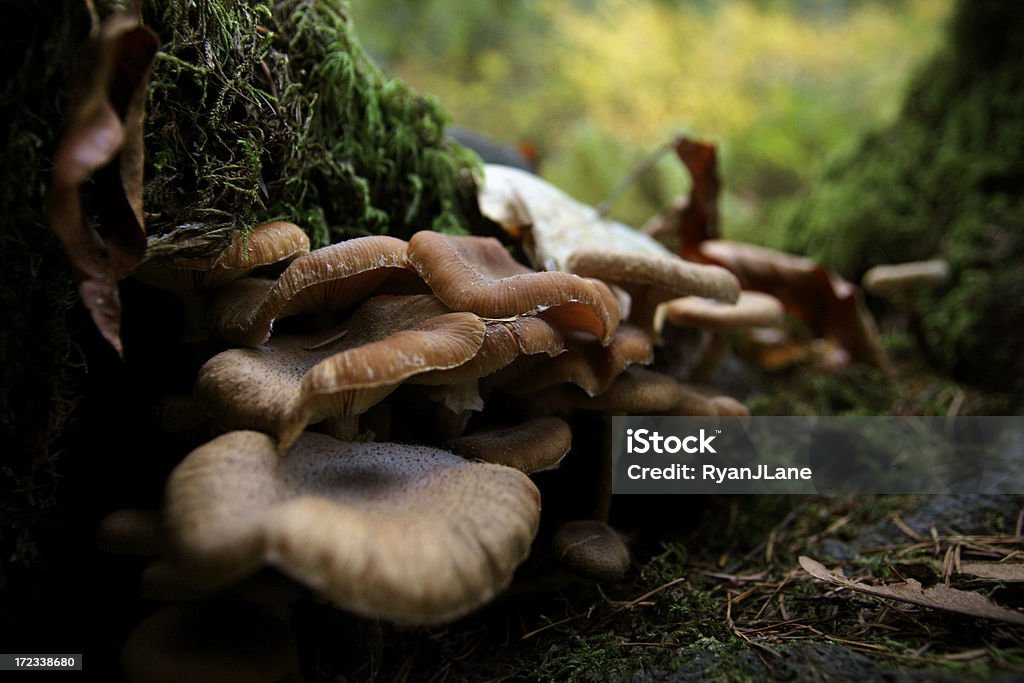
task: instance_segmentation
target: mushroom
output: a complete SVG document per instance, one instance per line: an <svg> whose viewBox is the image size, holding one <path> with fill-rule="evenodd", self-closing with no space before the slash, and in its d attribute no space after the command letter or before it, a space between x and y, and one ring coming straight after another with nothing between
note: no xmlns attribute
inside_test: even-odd
<svg viewBox="0 0 1024 683"><path fill-rule="evenodd" d="M163 607L144 620L129 635L122 651L121 666L125 680L131 683L230 683L235 681L247 683L277 683L288 680L299 680L297 655L291 633L286 623L262 608L244 603L210 601L206 602L175 604Z"/></svg>
<svg viewBox="0 0 1024 683"><path fill-rule="evenodd" d="M210 325L217 336L231 343L247 346L257 346L269 338L275 320L302 312L341 311L361 301L395 275L407 271L405 260L407 245L405 241L387 236L369 236L349 240L315 250L293 261L276 281L252 279L237 282L222 291L214 300L209 315Z"/></svg>
<svg viewBox="0 0 1024 683"><path fill-rule="evenodd" d="M214 356L201 367L196 385L197 395L205 401L218 424L229 429L256 428L278 435L283 452L307 425L329 418L341 419L335 426L338 436L354 437L357 417L392 392L404 380L419 373L458 366L475 356L484 339L485 323L472 313L444 313L447 309L431 295L399 297L381 295L364 302L343 324L326 334L327 339L318 343L305 336L279 335L257 349L231 349Z"/></svg>
<svg viewBox="0 0 1024 683"><path fill-rule="evenodd" d="M446 441L444 447L454 453L470 459L512 467L526 473L541 471L555 467L571 446L572 436L569 426L561 419L554 417L539 417L517 426L488 429Z"/></svg>
<svg viewBox="0 0 1024 683"><path fill-rule="evenodd" d="M142 282L177 295L184 310L184 322L183 341L196 343L209 337L205 325L208 292L243 277L257 268L284 261L309 251L309 240L301 228L291 223L276 221L259 225L246 235L236 231L229 246L215 256L195 259L180 259L166 263L143 263L132 275Z"/></svg>
<svg viewBox="0 0 1024 683"><path fill-rule="evenodd" d="M564 568L575 574L598 581L619 581L624 577L630 566L631 561L628 549L618 534L606 524L597 520L579 520L563 523L552 538L551 544L554 554Z"/></svg>
<svg viewBox="0 0 1024 683"><path fill-rule="evenodd" d="M610 339L618 325L618 308L611 290L594 282L568 273L554 272L538 273L515 261L495 238L444 235L427 231L414 234L409 243L408 260L438 298L454 310L469 311L486 318L507 318L530 314L539 315L563 330L579 330L592 334L604 344Z"/></svg>
<svg viewBox="0 0 1024 683"><path fill-rule="evenodd" d="M102 551L115 554L145 557L156 557L161 553L159 512L152 510L131 508L116 511L108 515L101 521L97 530L97 547Z"/></svg>
<svg viewBox="0 0 1024 683"><path fill-rule="evenodd" d="M949 263L941 259L910 262L875 266L866 272L861 281L862 287L866 292L881 297L891 297L900 293L919 288L929 288L944 284L949 278L950 272Z"/></svg>
<svg viewBox="0 0 1024 683"><path fill-rule="evenodd" d="M609 344L603 347L586 338L571 334L566 336L566 352L551 358L523 358L494 378L494 383L515 395L534 393L559 383L568 382L582 388L590 397L605 392L626 367L636 363L646 365L653 362L654 356L652 341L648 335L635 326L627 324L620 326Z"/></svg>
<svg viewBox="0 0 1024 683"><path fill-rule="evenodd" d="M677 257L635 252L623 252L600 248L581 248L574 251L566 260L566 269L585 277L597 277L620 286L627 291L631 299L630 321L648 333L657 341L660 324L656 319L656 309L662 302L682 296L695 295L731 303L736 301L740 292L739 282L734 275L719 266L705 265L688 262Z"/></svg>
<svg viewBox="0 0 1024 683"><path fill-rule="evenodd" d="M699 382L706 381L718 361L728 349L727 331L731 329L756 328L781 328L785 318L785 309L781 302L772 295L746 290L741 292L736 302L730 305L699 297L683 297L669 301L664 306L665 320L673 325L699 328L710 332L710 336L691 375L692 379Z"/></svg>
<svg viewBox="0 0 1024 683"><path fill-rule="evenodd" d="M200 585L217 586L232 584L268 564L343 608L367 616L424 624L449 621L485 603L508 584L514 570L528 552L539 522L540 494L526 475L507 467L471 461L435 448L384 443L350 443L312 432L302 435L285 457L278 456L273 439L259 432L242 431L225 434L191 452L170 475L165 494L164 520L175 562Z"/></svg>

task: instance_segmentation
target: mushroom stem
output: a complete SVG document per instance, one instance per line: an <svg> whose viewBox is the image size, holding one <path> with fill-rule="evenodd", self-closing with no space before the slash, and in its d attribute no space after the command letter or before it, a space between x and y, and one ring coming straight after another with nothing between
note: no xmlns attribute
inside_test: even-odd
<svg viewBox="0 0 1024 683"><path fill-rule="evenodd" d="M729 352L729 341L726 333L719 330L710 330L707 340L700 353L699 359L691 373L689 380L695 383L702 384L707 382L718 363Z"/></svg>

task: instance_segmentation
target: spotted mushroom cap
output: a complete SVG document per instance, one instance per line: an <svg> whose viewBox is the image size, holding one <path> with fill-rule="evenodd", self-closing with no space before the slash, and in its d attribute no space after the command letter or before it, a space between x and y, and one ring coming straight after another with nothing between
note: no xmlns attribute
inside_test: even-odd
<svg viewBox="0 0 1024 683"><path fill-rule="evenodd" d="M540 503L538 490L523 473L507 467L470 461L440 449L384 443L343 442L322 434L305 433L285 457L278 456L273 439L259 432L230 432L196 449L172 472L166 488L164 514L173 559L200 584L228 585L268 565L316 591L342 608L366 616L412 623L438 623L453 619L487 602L508 584L517 565L526 557L539 522Z"/></svg>

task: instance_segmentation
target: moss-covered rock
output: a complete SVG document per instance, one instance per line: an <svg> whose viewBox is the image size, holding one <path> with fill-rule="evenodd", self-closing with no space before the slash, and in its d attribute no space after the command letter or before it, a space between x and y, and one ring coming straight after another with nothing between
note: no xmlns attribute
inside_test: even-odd
<svg viewBox="0 0 1024 683"><path fill-rule="evenodd" d="M886 129L867 137L852 154L834 164L818 186L787 218L788 248L815 256L857 279L871 265L943 256L951 263L953 276L949 287L920 297L921 331L928 352L939 364L965 378L990 387L1021 390L1024 380L1024 233L1024 59L1024 5L989 0L961 2L951 24L947 47L922 70L909 90L900 118Z"/></svg>

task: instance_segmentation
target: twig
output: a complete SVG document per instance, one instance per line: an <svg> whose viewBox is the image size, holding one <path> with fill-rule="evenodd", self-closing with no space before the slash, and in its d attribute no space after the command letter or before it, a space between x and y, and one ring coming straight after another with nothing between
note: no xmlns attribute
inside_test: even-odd
<svg viewBox="0 0 1024 683"><path fill-rule="evenodd" d="M662 156L673 148L673 141L670 140L657 147L634 166L624 178L619 182L606 199L597 206L596 210L599 217L603 217L607 215L613 204L624 191L635 182L641 175L649 170L660 160Z"/></svg>

